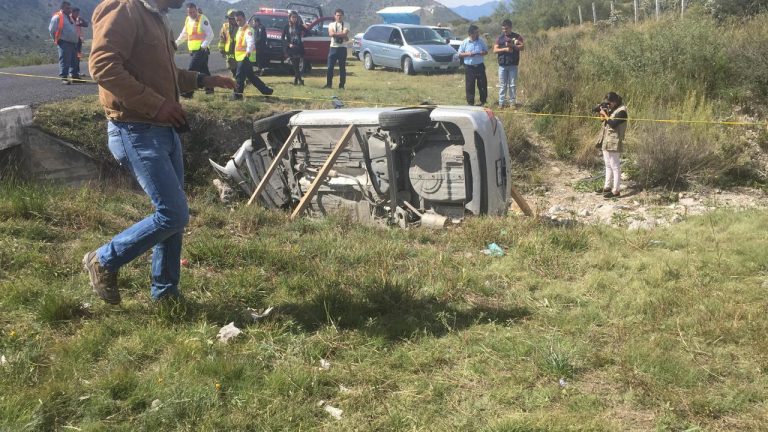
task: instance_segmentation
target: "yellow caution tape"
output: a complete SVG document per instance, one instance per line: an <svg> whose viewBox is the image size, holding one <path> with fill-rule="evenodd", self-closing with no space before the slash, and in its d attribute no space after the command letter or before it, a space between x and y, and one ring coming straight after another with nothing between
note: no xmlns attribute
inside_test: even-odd
<svg viewBox="0 0 768 432"><path fill-rule="evenodd" d="M660 119L632 117L625 120L632 122L649 122L673 124L693 124L712 125L735 126L761 126L765 125L768 129L768 122L717 121L706 120ZM512 115L563 118L596 120L602 120L602 118L594 116L550 113L542 113L502 109L493 113L498 116ZM284 100L327 102L326 98L289 96L284 96L280 97L264 95L247 95L243 93L232 93L227 91L215 90L216 93L231 94L236 94L248 98L266 98ZM28 74L5 72L0 71L0 75L42 79L62 80L64 78ZM361 105L368 105L372 103L383 106L394 106L388 104L376 102L353 100L345 100L344 104ZM93 79L79 78L78 82L96 83Z"/></svg>

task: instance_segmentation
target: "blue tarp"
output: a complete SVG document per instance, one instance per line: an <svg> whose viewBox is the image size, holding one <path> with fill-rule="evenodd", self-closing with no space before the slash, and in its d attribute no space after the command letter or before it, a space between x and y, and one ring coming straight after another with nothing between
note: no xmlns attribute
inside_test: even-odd
<svg viewBox="0 0 768 432"><path fill-rule="evenodd" d="M393 24L397 23L404 24L413 24L420 25L420 16L410 13L379 13L382 19L384 24Z"/></svg>

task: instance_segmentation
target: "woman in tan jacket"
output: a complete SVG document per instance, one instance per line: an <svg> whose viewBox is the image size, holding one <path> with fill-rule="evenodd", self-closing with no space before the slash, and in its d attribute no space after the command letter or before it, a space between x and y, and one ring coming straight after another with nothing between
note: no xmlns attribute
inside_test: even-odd
<svg viewBox="0 0 768 432"><path fill-rule="evenodd" d="M597 147L602 149L605 166L605 181L603 189L596 191L603 194L604 198L620 198L621 169L620 164L620 154L623 149L623 143L627 125L628 112L620 95L614 92L609 92L605 97L605 102L597 108L598 114L603 124L602 128L598 136Z"/></svg>

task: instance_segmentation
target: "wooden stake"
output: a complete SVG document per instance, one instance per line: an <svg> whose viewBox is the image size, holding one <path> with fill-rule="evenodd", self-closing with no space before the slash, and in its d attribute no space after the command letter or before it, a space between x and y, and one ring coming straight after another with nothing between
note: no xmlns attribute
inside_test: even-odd
<svg viewBox="0 0 768 432"><path fill-rule="evenodd" d="M581 25L583 25L583 21L581 5L578 5L579 23Z"/></svg>
<svg viewBox="0 0 768 432"><path fill-rule="evenodd" d="M596 17L596 9L594 1L592 4L593 22L595 25L597 20Z"/></svg>
<svg viewBox="0 0 768 432"><path fill-rule="evenodd" d="M301 130L300 126L295 126L288 138L275 157L247 203L246 206L250 206L253 201L262 193L269 181L269 180L274 173L281 162L281 160L285 155L290 147L294 139L297 137Z"/></svg>
<svg viewBox="0 0 768 432"><path fill-rule="evenodd" d="M517 204L526 216L533 217L534 215L533 211L523 197L519 192L514 186L510 186L510 190L512 198Z"/></svg>
<svg viewBox="0 0 768 432"><path fill-rule="evenodd" d="M638 22L638 0L634 0L634 21L636 25Z"/></svg>
<svg viewBox="0 0 768 432"><path fill-rule="evenodd" d="M353 136L355 136L356 126L352 124L347 128L342 137L336 145L326 161L318 172L314 180L307 191L301 199L297 207L290 217L290 220L294 220L302 214L311 200L317 192L341 153Z"/></svg>

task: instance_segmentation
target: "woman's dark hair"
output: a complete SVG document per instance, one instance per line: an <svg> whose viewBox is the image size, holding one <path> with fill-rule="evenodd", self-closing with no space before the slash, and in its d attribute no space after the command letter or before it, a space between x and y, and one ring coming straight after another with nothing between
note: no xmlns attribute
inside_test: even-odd
<svg viewBox="0 0 768 432"><path fill-rule="evenodd" d="M297 11L291 11L289 14L289 23L291 17L294 16L297 18L297 24L300 23L301 23L301 19Z"/></svg>
<svg viewBox="0 0 768 432"><path fill-rule="evenodd" d="M617 103L619 105L623 105L623 101L621 96L614 92L610 92L606 94L605 99L606 101L611 102Z"/></svg>

